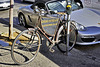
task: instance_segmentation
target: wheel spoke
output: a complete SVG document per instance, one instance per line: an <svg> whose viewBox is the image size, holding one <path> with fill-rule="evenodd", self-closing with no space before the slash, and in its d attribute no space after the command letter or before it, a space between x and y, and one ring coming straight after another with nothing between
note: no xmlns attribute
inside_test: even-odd
<svg viewBox="0 0 100 67"><path fill-rule="evenodd" d="M67 32L67 31L64 31L64 27L62 26L59 29L57 34L58 45L57 46L60 51L64 53L66 52L66 49L68 49L70 51L74 47L76 41L76 31L75 31L75 27L72 24L70 26L69 42L71 42L72 44L69 44L69 48L68 45L66 46L66 38L65 38L65 32ZM67 46L68 48L66 48Z"/></svg>
<svg viewBox="0 0 100 67"><path fill-rule="evenodd" d="M33 60L36 56L40 48L40 44L41 44L40 38L38 33L34 33L34 30L26 30L22 32L16 37L11 49L11 54L12 58L14 61L15 62L18 64L24 64L28 63Z"/></svg>
<svg viewBox="0 0 100 67"><path fill-rule="evenodd" d="M31 47L38 47L40 45L36 45L39 43L37 42L35 42L36 44L31 44Z"/></svg>
<svg viewBox="0 0 100 67"><path fill-rule="evenodd" d="M20 16L18 16L20 24L24 26L26 26L26 20L23 14L20 14Z"/></svg>

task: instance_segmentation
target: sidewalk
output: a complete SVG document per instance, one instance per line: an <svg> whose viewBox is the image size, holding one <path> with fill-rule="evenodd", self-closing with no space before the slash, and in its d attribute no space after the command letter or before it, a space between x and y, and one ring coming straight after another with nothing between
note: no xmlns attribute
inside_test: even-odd
<svg viewBox="0 0 100 67"><path fill-rule="evenodd" d="M8 36L9 36L9 21L2 18L0 18L0 36L2 37L0 38L1 39L0 42L2 42L3 43L3 41L5 41L8 40ZM26 28L20 26L19 25L13 24L14 27L13 27L13 36L14 38L16 37L14 36L15 32L21 32L22 30L25 30ZM12 44L11 41L9 41L7 43L4 43L4 44L6 44L5 46L9 44L10 46ZM3 44L2 46L4 46ZM9 43L7 44L7 43ZM20 29L21 28L21 29ZM2 41L3 40L3 41ZM1 43L0 43L1 44Z"/></svg>
<svg viewBox="0 0 100 67"><path fill-rule="evenodd" d="M0 52L0 67L100 67L100 59L97 58L93 56L82 52L74 48L69 54L69 56L67 56L61 53L55 46L54 50L55 48L55 52L53 53L51 53L47 50L49 50L45 45L45 41L43 41L40 51L40 52L36 58L36 59L29 63L30 64L22 65L15 65L11 57L10 52L11 49L9 45L9 47L1 47ZM8 33L8 28L9 30L8 25L10 23L8 23L2 19L0 19L0 34L3 34ZM17 31L22 31L20 30L19 29L19 28L23 30L26 28L21 28L21 26L16 25L16 26L14 25L15 28L12 30Z"/></svg>
<svg viewBox="0 0 100 67"><path fill-rule="evenodd" d="M0 18L0 34L3 33L9 33L9 21L2 18ZM13 24L13 32L17 31L21 31L27 29L23 27L16 24Z"/></svg>

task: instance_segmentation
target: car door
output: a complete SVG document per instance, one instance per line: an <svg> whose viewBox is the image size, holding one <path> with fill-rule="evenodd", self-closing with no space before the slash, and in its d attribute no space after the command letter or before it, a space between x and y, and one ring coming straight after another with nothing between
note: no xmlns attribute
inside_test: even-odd
<svg viewBox="0 0 100 67"><path fill-rule="evenodd" d="M26 15L27 24L30 26L34 27L35 25L38 21L39 14L34 12L34 10L33 9L28 7L25 11L24 9L25 16Z"/></svg>
<svg viewBox="0 0 100 67"><path fill-rule="evenodd" d="M31 14L31 11L28 15L29 25L33 27L37 24L35 23L38 23L39 14L34 12L34 10Z"/></svg>

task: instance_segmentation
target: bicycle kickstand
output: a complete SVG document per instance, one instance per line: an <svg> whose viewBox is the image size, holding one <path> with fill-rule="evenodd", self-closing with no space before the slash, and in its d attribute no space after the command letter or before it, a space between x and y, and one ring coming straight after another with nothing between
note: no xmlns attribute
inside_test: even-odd
<svg viewBox="0 0 100 67"><path fill-rule="evenodd" d="M52 49L54 45L52 44L53 45L49 46L49 51L53 53L56 52L54 51L56 50Z"/></svg>

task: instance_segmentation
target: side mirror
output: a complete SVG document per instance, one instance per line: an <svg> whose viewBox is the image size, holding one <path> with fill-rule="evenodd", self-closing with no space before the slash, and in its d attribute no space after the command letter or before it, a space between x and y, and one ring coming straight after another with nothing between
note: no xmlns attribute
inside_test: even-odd
<svg viewBox="0 0 100 67"><path fill-rule="evenodd" d="M55 14L59 11L56 10L52 11L54 10L50 10L49 11L51 14Z"/></svg>
<svg viewBox="0 0 100 67"><path fill-rule="evenodd" d="M81 6L81 4L77 2L76 4L79 6Z"/></svg>
<svg viewBox="0 0 100 67"><path fill-rule="evenodd" d="M44 14L48 12L43 9L41 9L41 13Z"/></svg>
<svg viewBox="0 0 100 67"><path fill-rule="evenodd" d="M39 10L38 6L34 6L34 10L36 13L40 13L40 8Z"/></svg>
<svg viewBox="0 0 100 67"><path fill-rule="evenodd" d="M79 6L81 7L79 8L83 8L83 5L82 0L74 0L75 3Z"/></svg>
<svg viewBox="0 0 100 67"><path fill-rule="evenodd" d="M41 15L44 16L47 14L47 11L43 10L45 9L40 9Z"/></svg>
<svg viewBox="0 0 100 67"><path fill-rule="evenodd" d="M72 4L72 11L77 10L83 8L81 4L78 2L76 2Z"/></svg>

